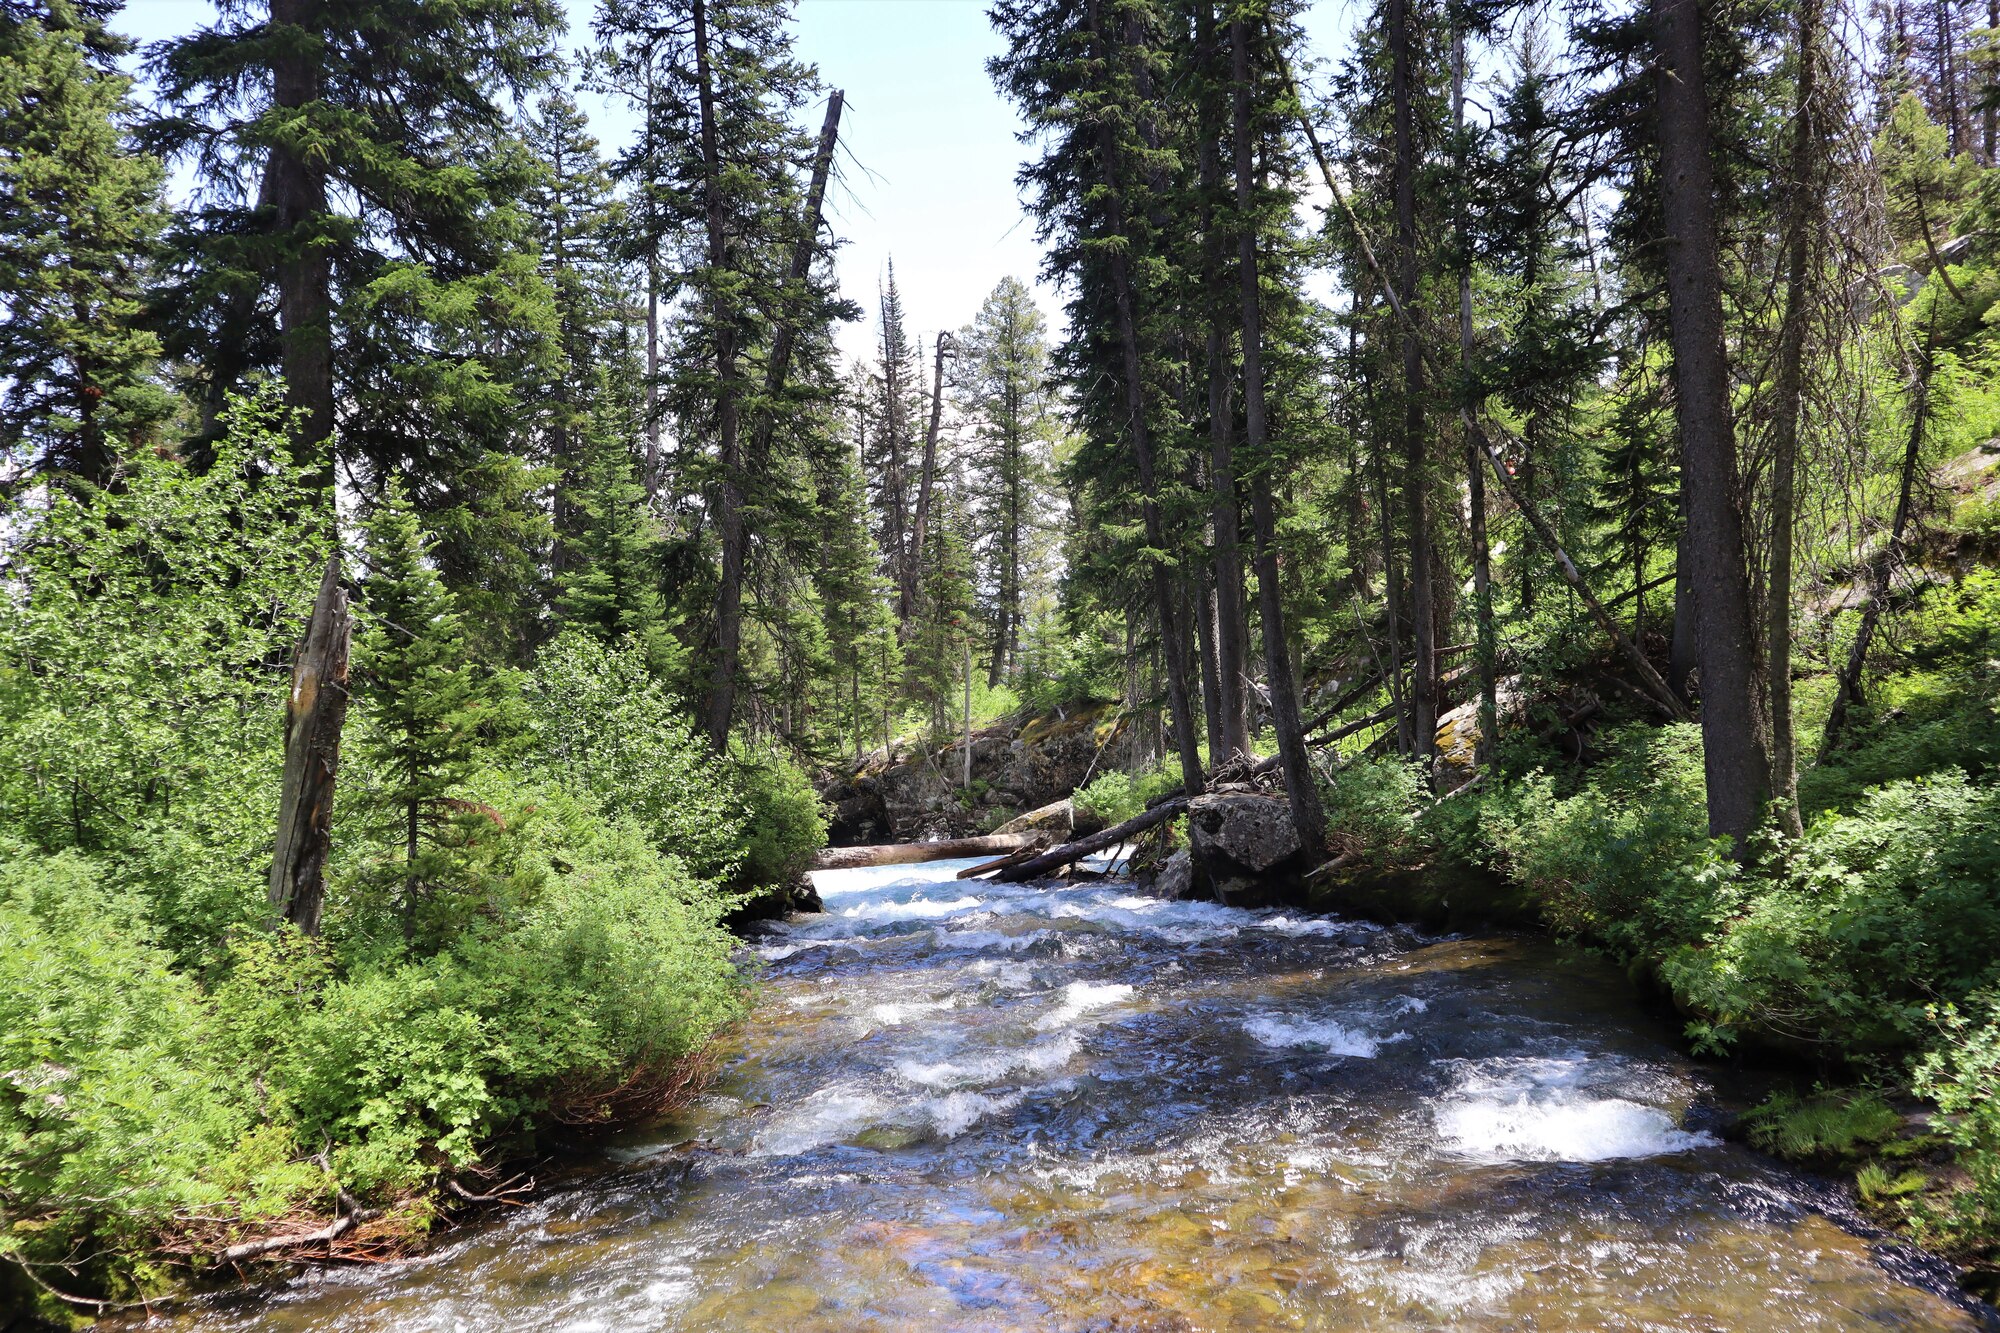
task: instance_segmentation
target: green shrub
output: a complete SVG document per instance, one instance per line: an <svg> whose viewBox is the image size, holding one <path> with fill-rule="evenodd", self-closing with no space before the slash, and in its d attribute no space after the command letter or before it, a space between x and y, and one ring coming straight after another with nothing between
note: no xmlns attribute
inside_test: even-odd
<svg viewBox="0 0 2000 1333"><path fill-rule="evenodd" d="M1548 922L1562 932L1604 943L1626 958L1657 956L1697 946L1723 919L1737 892L1735 865L1707 834L1699 729L1692 726L1634 727L1614 733L1607 741L1608 755L1573 796L1561 797L1547 774L1534 774L1491 794L1480 805L1480 835L1492 864L1539 895Z"/></svg>
<svg viewBox="0 0 2000 1333"><path fill-rule="evenodd" d="M1789 1092L1776 1093L1743 1117L1749 1141L1762 1150L1793 1159L1852 1157L1892 1137L1901 1126L1901 1116L1874 1090L1853 1091L1818 1091L1804 1098Z"/></svg>
<svg viewBox="0 0 2000 1333"><path fill-rule="evenodd" d="M1357 854L1376 864L1393 860L1410 848L1415 840L1419 818L1427 808L1419 764L1393 757L1360 757L1347 761L1328 778L1319 779L1330 838L1345 853Z"/></svg>
<svg viewBox="0 0 2000 1333"><path fill-rule="evenodd" d="M804 770L786 756L770 751L736 766L735 781L746 811L740 836L741 855L735 880L751 890L792 884L808 869L815 853L826 844L827 811Z"/></svg>
<svg viewBox="0 0 2000 1333"><path fill-rule="evenodd" d="M534 743L529 765L562 785L597 796L645 829L657 847L678 857L698 875L725 880L737 871L745 853L746 807L733 774L724 773L686 721L686 708L651 675L643 649L631 641L610 647L582 631L566 631L541 649L523 687Z"/></svg>
<svg viewBox="0 0 2000 1333"><path fill-rule="evenodd" d="M1929 1232L1946 1241L1990 1241L2000 1230L2000 995L1990 991L1968 999L1964 1008L1946 1003L1932 1012L1939 1026L1940 1044L1918 1065L1915 1087L1935 1102L1945 1117L1945 1134L1959 1150L1959 1162L1967 1174L1966 1185L1944 1205L1919 1214Z"/></svg>
<svg viewBox="0 0 2000 1333"><path fill-rule="evenodd" d="M2000 977L2000 897L1992 890L2000 871L2000 790L1973 785L1962 774L1945 773L1874 790L1849 814L1821 816L1795 847L1788 872L1763 884L1696 967L1682 968L1678 980L1698 1003L1728 1019L1858 1052L1895 1050L1926 1044L1934 1031L1925 1010L1935 999L1957 1000Z"/></svg>
<svg viewBox="0 0 2000 1333"><path fill-rule="evenodd" d="M1115 770L1103 772L1074 794L1073 800L1078 811L1092 815L1108 824L1116 824L1142 813L1155 798L1181 790L1182 780L1178 757L1171 755L1160 758L1151 767L1134 774Z"/></svg>

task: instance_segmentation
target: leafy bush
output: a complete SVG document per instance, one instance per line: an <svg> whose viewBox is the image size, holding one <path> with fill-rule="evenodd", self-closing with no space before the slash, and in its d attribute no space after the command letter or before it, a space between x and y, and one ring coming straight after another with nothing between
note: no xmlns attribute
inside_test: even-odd
<svg viewBox="0 0 2000 1333"><path fill-rule="evenodd" d="M543 647L523 685L534 739L531 766L567 787L597 795L645 830L657 847L678 857L697 875L721 879L734 875L743 861L747 810L733 775L723 773L686 721L686 708L650 674L643 648L631 642L610 647L592 636L572 629Z"/></svg>
<svg viewBox="0 0 2000 1333"><path fill-rule="evenodd" d="M736 768L736 783L746 810L740 839L741 855L736 881L752 889L792 884L807 870L815 853L826 843L827 812L805 771L786 756L768 752Z"/></svg>
<svg viewBox="0 0 2000 1333"><path fill-rule="evenodd" d="M1426 808L1420 764L1393 757L1357 757L1342 765L1331 777L1319 780L1330 839L1344 853L1358 855L1377 863L1391 860L1409 848L1415 839L1419 817Z"/></svg>
<svg viewBox="0 0 2000 1333"><path fill-rule="evenodd" d="M1935 999L1959 999L2000 977L2000 901L1992 887L2000 871L2000 790L1973 785L1962 774L1947 773L1887 786L1869 794L1850 814L1821 816L1795 848L1789 871L1763 885L1697 967L1683 969L1678 978L1694 1000L1728 1019L1856 1051L1881 1051L1923 1045L1934 1033L1924 1011Z"/></svg>
<svg viewBox="0 0 2000 1333"><path fill-rule="evenodd" d="M1960 1151L1960 1163L1968 1176L1966 1187L1925 1219L1929 1230L1948 1241L1989 1240L2000 1231L2000 995L1990 991L1969 999L1964 1008L1946 1003L1933 1011L1943 1041L1919 1064L1914 1085L1935 1102L1946 1118L1946 1134Z"/></svg>
<svg viewBox="0 0 2000 1333"><path fill-rule="evenodd" d="M1109 824L1116 824L1141 814L1150 802L1160 796L1181 790L1182 780L1178 757L1170 755L1161 758L1154 765L1135 774L1118 771L1105 771L1074 794L1073 801L1078 811L1091 814Z"/></svg>
<svg viewBox="0 0 2000 1333"><path fill-rule="evenodd" d="M1547 919L1560 931L1605 943L1627 958L1655 956L1696 946L1717 926L1736 893L1736 868L1722 848L1708 839L1699 731L1693 726L1627 728L1608 738L1608 756L1573 796L1559 797L1549 775L1533 774L1485 799L1480 809L1481 836L1491 862L1540 896Z"/></svg>

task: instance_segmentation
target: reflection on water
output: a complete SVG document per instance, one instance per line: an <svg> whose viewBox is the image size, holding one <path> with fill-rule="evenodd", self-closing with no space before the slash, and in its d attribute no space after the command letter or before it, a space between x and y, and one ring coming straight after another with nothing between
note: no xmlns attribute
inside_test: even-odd
<svg viewBox="0 0 2000 1333"><path fill-rule="evenodd" d="M387 1269L321 1275L208 1310L188 1322L205 1330L1040 1329L1950 1329L1982 1326L1934 1273L1859 1236L1821 1189L1699 1128L1704 1076L1678 1057L1616 979L1525 940L1422 936L1347 921L1148 899L1114 883L1050 889L957 881L953 862L820 875L827 910L758 939L767 985L715 1088L687 1118L611 1149L629 1169L578 1184L421 1259Z"/></svg>

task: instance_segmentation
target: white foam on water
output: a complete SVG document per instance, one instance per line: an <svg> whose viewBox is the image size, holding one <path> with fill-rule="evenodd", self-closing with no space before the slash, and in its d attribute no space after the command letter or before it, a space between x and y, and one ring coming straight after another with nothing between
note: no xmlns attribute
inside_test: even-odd
<svg viewBox="0 0 2000 1333"><path fill-rule="evenodd" d="M1072 1031L1047 1041L1014 1050L994 1052L977 1058L929 1063L916 1060L902 1060L895 1067L896 1073L906 1081L924 1086L943 1087L958 1084L991 1083L1020 1072L1048 1073L1064 1067L1081 1049L1081 1037Z"/></svg>
<svg viewBox="0 0 2000 1333"><path fill-rule="evenodd" d="M913 1000L879 1003L869 1007L866 1020L875 1026L887 1027L896 1026L917 1015L950 1010L957 1007L959 1000L955 996L937 1000Z"/></svg>
<svg viewBox="0 0 2000 1333"><path fill-rule="evenodd" d="M1487 1161L1597 1161L1673 1154L1714 1145L1718 1141L1709 1133L1684 1131L1667 1110L1620 1095L1641 1079L1620 1062L1574 1053L1566 1056L1492 1060L1473 1065L1460 1079L1455 1094L1434 1108L1434 1120L1442 1143L1457 1154Z"/></svg>
<svg viewBox="0 0 2000 1333"><path fill-rule="evenodd" d="M939 927L934 931L938 947L973 951L996 950L1007 952L1021 952L1052 936L1052 932L1044 930L1015 934L994 930L962 930Z"/></svg>
<svg viewBox="0 0 2000 1333"><path fill-rule="evenodd" d="M789 1156L845 1139L858 1130L883 1118L891 1109L890 1104L874 1094L837 1086L816 1091L794 1109L763 1129L755 1138L753 1152L760 1156Z"/></svg>
<svg viewBox="0 0 2000 1333"><path fill-rule="evenodd" d="M983 899L967 895L948 900L914 898L903 901L887 901L860 903L853 906L840 908L837 914L844 919L886 922L930 919L957 915L984 908Z"/></svg>
<svg viewBox="0 0 2000 1333"><path fill-rule="evenodd" d="M1132 985L1123 983L1097 984L1082 982L1071 982L1064 987L1062 1001L1056 1009L1042 1017L1034 1026L1039 1030L1049 1030L1069 1025L1085 1014L1094 1010L1118 1004L1135 993Z"/></svg>
<svg viewBox="0 0 2000 1333"><path fill-rule="evenodd" d="M913 889L954 881L957 871L980 864L985 858L963 858L923 863L919 865L905 864L809 872L809 878L823 902L872 894L885 894L896 889Z"/></svg>
<svg viewBox="0 0 2000 1333"><path fill-rule="evenodd" d="M1019 1093L998 1097L973 1092L959 1091L930 1099L924 1103L924 1108L939 1133L947 1139L954 1138L987 1117L1010 1109L1019 1104L1025 1094Z"/></svg>
<svg viewBox="0 0 2000 1333"><path fill-rule="evenodd" d="M1362 1058L1374 1058L1382 1045L1407 1040L1409 1035L1402 1031L1380 1038L1331 1020L1292 1019L1278 1015L1265 1014L1250 1018L1243 1023L1244 1030L1262 1045L1279 1049L1312 1048L1334 1055Z"/></svg>
<svg viewBox="0 0 2000 1333"><path fill-rule="evenodd" d="M1353 924L1324 918L1301 918L1282 913L1261 919L1257 924L1257 928L1279 934L1293 937L1316 936L1331 936L1349 932Z"/></svg>

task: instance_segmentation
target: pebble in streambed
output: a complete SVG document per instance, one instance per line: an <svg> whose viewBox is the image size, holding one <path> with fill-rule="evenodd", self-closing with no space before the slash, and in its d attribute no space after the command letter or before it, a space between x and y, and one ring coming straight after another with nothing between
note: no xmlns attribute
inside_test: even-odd
<svg viewBox="0 0 2000 1333"><path fill-rule="evenodd" d="M1888 1263L1811 1182L1688 1124L1711 1074L1689 1064L1615 976L1531 940L1423 935L1330 918L1153 899L1118 881L1042 888L956 880L948 862L820 874L825 914L793 919L745 947L764 977L760 1009L741 1027L716 1086L684 1120L613 1146L632 1169L577 1185L417 1261L326 1277L201 1311L185 1323L212 1330L817 1329L1972 1329L1984 1318L1924 1267Z"/></svg>

